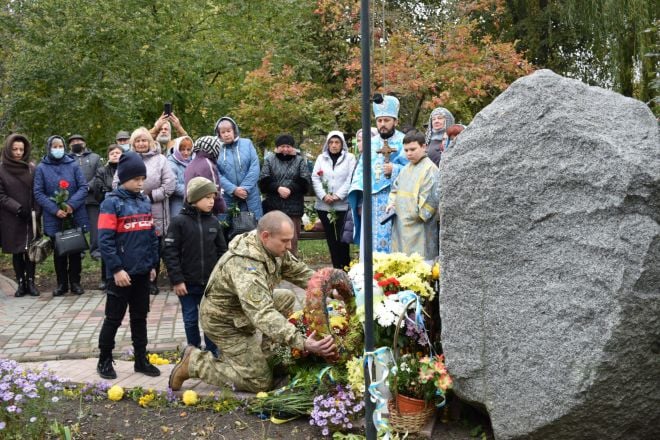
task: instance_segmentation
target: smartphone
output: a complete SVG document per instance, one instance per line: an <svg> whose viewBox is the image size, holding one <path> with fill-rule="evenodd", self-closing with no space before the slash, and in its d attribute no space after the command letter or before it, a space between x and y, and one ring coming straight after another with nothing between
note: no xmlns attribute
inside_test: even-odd
<svg viewBox="0 0 660 440"><path fill-rule="evenodd" d="M164 105L164 111L163 111L165 115L169 116L172 112L172 105L170 102L166 102Z"/></svg>

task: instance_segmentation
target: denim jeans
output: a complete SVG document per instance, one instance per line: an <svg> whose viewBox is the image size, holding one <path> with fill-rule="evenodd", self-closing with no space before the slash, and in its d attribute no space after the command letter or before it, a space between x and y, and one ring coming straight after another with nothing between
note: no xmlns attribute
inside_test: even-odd
<svg viewBox="0 0 660 440"><path fill-rule="evenodd" d="M199 315L199 308L204 292L205 286L197 284L190 284L186 283L188 294L183 296L178 297L181 304L185 331L188 344L201 349L201 339L198 319ZM206 350L211 351L216 358L218 354L217 346L205 335L204 335Z"/></svg>

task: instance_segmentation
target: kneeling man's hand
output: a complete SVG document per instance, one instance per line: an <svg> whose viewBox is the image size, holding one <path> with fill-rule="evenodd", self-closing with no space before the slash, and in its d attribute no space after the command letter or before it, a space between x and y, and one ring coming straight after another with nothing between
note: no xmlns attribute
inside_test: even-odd
<svg viewBox="0 0 660 440"><path fill-rule="evenodd" d="M334 339L332 335L329 335L320 340L315 340L316 330L309 335L305 341L304 346L304 350L317 355L324 357L331 357L337 354L337 348L334 343Z"/></svg>

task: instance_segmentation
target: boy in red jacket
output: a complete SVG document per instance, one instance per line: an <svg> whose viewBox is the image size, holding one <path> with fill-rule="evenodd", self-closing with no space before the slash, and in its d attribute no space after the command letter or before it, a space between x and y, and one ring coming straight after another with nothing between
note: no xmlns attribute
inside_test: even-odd
<svg viewBox="0 0 660 440"><path fill-rule="evenodd" d="M149 292L150 280L155 279L158 262L158 239L156 235L149 199L140 192L146 178L146 167L142 159L135 152L125 152L120 158L117 171L120 185L117 189L107 194L101 205L98 224L99 234L99 248L106 267L107 280L105 316L99 337L100 354L97 371L102 378L114 380L117 376L113 366L112 351L115 345L115 335L129 307L130 325L135 357L134 371L151 376L160 376L160 371L149 363L146 355L147 337L146 317L149 310Z"/></svg>

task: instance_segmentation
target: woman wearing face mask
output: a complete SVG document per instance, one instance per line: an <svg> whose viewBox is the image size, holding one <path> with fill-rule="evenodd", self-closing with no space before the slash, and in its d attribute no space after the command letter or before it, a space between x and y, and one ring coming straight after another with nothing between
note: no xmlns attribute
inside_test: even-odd
<svg viewBox="0 0 660 440"><path fill-rule="evenodd" d="M105 198L106 193L111 192L113 179L116 172L119 160L123 152L123 148L117 144L112 144L108 147L107 152L108 160L105 166L101 167L98 169L94 178L90 184L90 192L98 202L100 204ZM101 277L102 281L99 286L99 290L105 290L106 286L106 274L104 261L101 258Z"/></svg>
<svg viewBox="0 0 660 440"><path fill-rule="evenodd" d="M282 134L275 139L276 148L274 153L265 158L260 174L259 185L261 192L265 197L262 204L264 214L270 211L279 210L288 215L294 221L294 236L291 246L291 252L297 256L297 243L301 227L301 220L304 213L304 197L310 185L310 175L306 160L296 153L294 137L289 134Z"/></svg>
<svg viewBox="0 0 660 440"><path fill-rule="evenodd" d="M185 196L185 180L184 178L185 170L190 163L192 158L193 140L188 136L184 136L175 139L173 147L170 150L167 158L169 165L176 177L176 185L174 193L170 197L170 218L178 215L182 208Z"/></svg>
<svg viewBox="0 0 660 440"><path fill-rule="evenodd" d="M27 253L29 242L33 239L32 210L37 211L38 206L34 200L32 190L35 167L29 160L31 148L30 142L25 136L18 134L7 136L2 154L2 162L0 166L0 221L3 231L1 244L3 252L12 254L12 261L16 276L17 286L15 296L20 297L29 294L33 296L39 295L34 282L35 264L29 260Z"/></svg>
<svg viewBox="0 0 660 440"><path fill-rule="evenodd" d="M81 227L86 230L89 228L87 213L85 207L85 200L88 193L88 185L79 166L74 159L65 154L65 140L59 136L50 136L47 141L46 149L47 153L36 169L34 183L34 198L43 209L44 227L45 234L54 239L55 233L63 230L65 219L70 219L73 227ZM57 280L57 286L52 296L62 296L71 288L72 293L79 295L85 293L80 283L81 265L81 253L61 256L54 254L54 263ZM62 180L67 182L69 195L65 210L60 209L56 203L51 199L60 188Z"/></svg>

